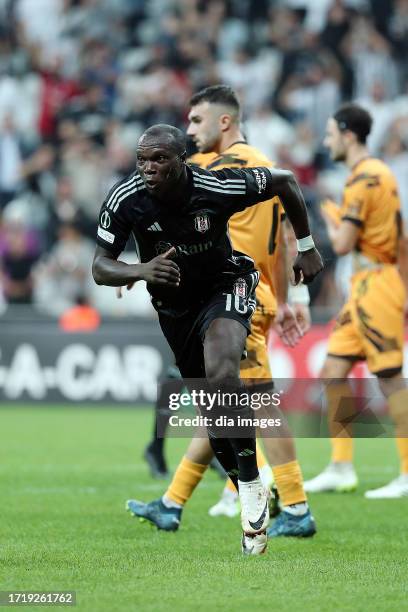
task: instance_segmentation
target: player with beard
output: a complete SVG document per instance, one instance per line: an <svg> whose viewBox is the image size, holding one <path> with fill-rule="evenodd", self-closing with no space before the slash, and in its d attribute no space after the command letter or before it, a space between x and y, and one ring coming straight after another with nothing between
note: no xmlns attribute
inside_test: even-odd
<svg viewBox="0 0 408 612"><path fill-rule="evenodd" d="M370 157L366 143L372 124L372 118L365 109L355 104L342 106L328 121L325 142L334 161L344 162L351 172L345 186L342 205L338 206L329 201L322 209L334 251L340 256L352 253L353 263L350 296L337 318L336 325L329 338L327 356L320 376L328 381L326 389L332 448L331 463L323 472L304 484L309 492L337 491L342 492L354 490L357 486L357 476L353 467L353 443L351 422L355 413L347 378L356 362L364 359L371 373L376 376L381 390L388 402L391 416L395 424L400 462L400 475L384 487L366 492L366 498L395 498L408 496L408 390L402 375L403 355L405 287L400 274L398 256L400 244L404 245L397 183L389 167L383 161Z"/></svg>

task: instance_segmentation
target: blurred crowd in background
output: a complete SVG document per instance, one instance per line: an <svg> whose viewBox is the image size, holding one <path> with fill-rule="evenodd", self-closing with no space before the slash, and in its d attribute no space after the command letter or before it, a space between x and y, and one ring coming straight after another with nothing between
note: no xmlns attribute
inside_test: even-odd
<svg viewBox="0 0 408 612"><path fill-rule="evenodd" d="M0 0L0 302L4 304L32 304L40 310L57 316L79 301L88 301L105 314L151 314L148 296L141 285L125 300L117 301L114 290L94 286L90 275L98 213L106 193L114 183L135 168L135 145L144 128L155 123L168 123L186 129L189 97L200 88L221 82L231 85L238 93L243 106L246 135L250 144L258 147L281 166L293 169L302 187L312 219L314 232L327 260L326 271L312 289L312 304L329 309L340 300L346 274L345 266L337 267L319 213L319 204L327 195L339 201L347 169L332 165L322 145L326 121L341 102L352 99L360 102L372 112L376 123L369 141L371 152L384 158L397 175L405 215L408 219L408 0ZM135 257L130 250L123 258Z"/></svg>

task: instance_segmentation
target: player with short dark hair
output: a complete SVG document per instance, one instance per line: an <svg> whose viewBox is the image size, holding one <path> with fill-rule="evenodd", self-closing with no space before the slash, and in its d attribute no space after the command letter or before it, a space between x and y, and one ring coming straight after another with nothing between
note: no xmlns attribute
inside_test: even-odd
<svg viewBox="0 0 408 612"><path fill-rule="evenodd" d="M304 484L308 492L337 491L343 492L354 490L358 483L352 462L353 458L352 420L356 413L351 401L352 393L346 379L357 361L366 360L368 368L377 378L380 387L389 404L390 412L395 424L401 465L399 477L380 489L365 492L367 498L386 498L408 496L408 390L402 375L403 356L405 287L398 268L398 255L402 226L397 183L389 167L379 159L370 157L366 143L372 124L372 118L365 109L353 103L342 107L328 120L325 141L333 160L345 162L351 172L344 189L343 202L339 208L334 202L326 202L322 209L334 251L340 256L353 253L353 272L349 299L342 308L328 342L328 353L320 375L328 381L326 391L332 447L331 463L323 472Z"/></svg>
<svg viewBox="0 0 408 612"><path fill-rule="evenodd" d="M343 133L349 131L353 133L360 144L365 145L371 130L373 120L369 112L361 106L352 103L348 103L343 105L337 110L333 116L333 120L336 122L339 132ZM339 150L336 155L342 155ZM340 161L337 157L336 160Z"/></svg>
<svg viewBox="0 0 408 612"><path fill-rule="evenodd" d="M228 112L234 122L239 122L241 118L240 104L237 96L234 90L230 87L226 85L221 84L207 87L194 94L191 98L189 102L190 107L195 107L205 102L212 105L218 104L228 109Z"/></svg>
<svg viewBox="0 0 408 612"><path fill-rule="evenodd" d="M248 388L272 392L273 384L268 352L268 336L273 325L286 344L293 346L305 330L308 309L297 303L295 312L288 306L288 256L286 247L287 231L283 205L277 197L269 201L263 202L234 214L229 221L229 234L234 248L250 255L260 273L260 280L256 289L257 307L251 320L251 332L246 341L246 358L240 362L241 377ZM191 98L187 133L194 141L199 152L188 160L189 164L212 170L227 168L248 168L262 165L273 167L273 163L257 149L246 142L241 130L239 104L232 89L224 85L214 85L200 91ZM274 516L279 511L279 516L268 530L268 537L286 536L309 537L315 534L316 529L303 486L303 478L291 432L286 424L281 426L279 436L264 437L264 446L273 471L275 500L271 508ZM167 510L157 511L158 499L145 503L136 499L128 500L127 507L133 515L148 519L161 529L175 531L180 523L183 509L201 480L211 457L208 440L194 437L179 464L171 481L160 500ZM219 502L210 509L211 516L225 515L233 518L239 511L236 489L229 479ZM163 440L168 394L160 393L160 402L156 411L156 427L155 438L145 450L161 460L158 450ZM257 454L260 477L270 486L271 472L258 443ZM291 289L301 291L296 300L303 298L307 288L299 286ZM296 327L295 313L301 315L302 330ZM269 416L282 417L271 405L268 410ZM166 385L177 386L172 379ZM276 491L280 503L276 503Z"/></svg>
<svg viewBox="0 0 408 612"><path fill-rule="evenodd" d="M255 305L254 293L259 276L249 256L233 251L227 230L228 220L233 213L278 194L282 199L298 240L298 254L293 267L296 281L310 282L322 269L323 263L311 236L304 199L293 175L290 171L263 167L248 169L226 169L215 172L187 168L185 157L185 138L182 132L171 126L160 125L147 129L139 140L137 150L137 170L111 190L101 209L96 251L93 264L93 275L96 283L111 286L124 286L139 280L145 280L163 332L175 356L177 364L184 379L201 379L213 389L240 390L239 366ZM225 470L234 480L239 491L243 532L242 549L245 554L260 554L266 549L267 508L268 496L260 480L256 463L255 432L250 426L245 431L245 437L228 437L214 425L207 428L212 447ZM135 237L140 263L130 265L118 260L131 233ZM228 411L233 419L249 416L246 406L234 405Z"/></svg>

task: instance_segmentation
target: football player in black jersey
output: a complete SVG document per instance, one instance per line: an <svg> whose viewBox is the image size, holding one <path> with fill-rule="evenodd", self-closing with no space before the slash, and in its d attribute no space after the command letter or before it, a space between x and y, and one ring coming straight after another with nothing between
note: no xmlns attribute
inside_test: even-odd
<svg viewBox="0 0 408 612"><path fill-rule="evenodd" d="M297 238L298 254L293 267L295 280L309 283L322 269L323 263L311 237L304 199L291 171L272 168L225 169L214 172L186 167L186 136L174 126L156 125L145 131L137 145L137 171L112 188L102 207L93 270L94 280L99 284L114 286L130 285L139 280L145 280L163 332L174 354L183 379L201 379L213 390L240 390L239 366L255 305L255 290L259 277L251 259L243 253L233 252L227 229L228 220L233 213L277 195L282 201ZM243 437L226 437L225 430L211 424L208 428L208 435L215 454L239 490L243 533L242 548L245 554L259 554L265 551L267 543L266 530L269 518L267 494L260 481L257 467L254 428L247 427ZM131 233L135 238L140 264L128 264L117 260ZM239 402L228 410L234 421L250 416L247 406L239 406Z"/></svg>

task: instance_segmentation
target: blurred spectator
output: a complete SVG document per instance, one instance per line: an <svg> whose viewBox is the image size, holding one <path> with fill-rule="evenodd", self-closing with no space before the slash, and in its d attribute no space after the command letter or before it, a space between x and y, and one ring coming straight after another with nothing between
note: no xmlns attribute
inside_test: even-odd
<svg viewBox="0 0 408 612"><path fill-rule="evenodd" d="M391 99L387 99L383 81L374 81L369 89L368 96L357 101L362 105L375 117L375 121L368 139L368 144L370 151L373 155L379 155L383 144L395 114L393 102Z"/></svg>
<svg viewBox="0 0 408 612"><path fill-rule="evenodd" d="M96 330L100 326L101 320L99 313L94 307L90 305L84 296L78 296L76 305L69 308L59 317L59 326L63 331L72 333L85 332L91 332Z"/></svg>
<svg viewBox="0 0 408 612"><path fill-rule="evenodd" d="M73 197L83 208L84 215L94 220L98 218L100 207L107 190L107 181L109 181L109 167L102 147L96 146L90 138L83 133L79 133L76 137L65 146L61 156L61 169L62 173L71 179L73 190Z"/></svg>
<svg viewBox="0 0 408 612"><path fill-rule="evenodd" d="M0 209L2 209L15 195L21 184L22 152L22 147L18 131L17 131L11 114L6 114L0 127Z"/></svg>
<svg viewBox="0 0 408 612"><path fill-rule="evenodd" d="M408 68L406 59L408 55L408 0L396 0L394 4L394 11L388 12L388 32L394 48L394 52L401 62L402 78L408 78Z"/></svg>
<svg viewBox="0 0 408 612"><path fill-rule="evenodd" d="M79 296L88 296L91 281L89 272L92 264L94 249L94 244L88 239L83 237L76 225L67 223L60 226L58 233L58 240L49 253L39 264L36 273L36 286L35 297L37 305L43 310L51 314L60 315L67 309L75 305Z"/></svg>
<svg viewBox="0 0 408 612"><path fill-rule="evenodd" d="M105 95L102 86L92 82L90 85L86 87L82 95L76 97L62 108L59 114L59 120L68 120L78 125L79 129L96 143L104 146L106 124L109 117L107 106L105 100Z"/></svg>
<svg viewBox="0 0 408 612"><path fill-rule="evenodd" d="M27 229L22 218L11 209L6 209L3 216L3 223L0 233L0 243L1 263L0 268L1 282L4 300L9 304L31 304L33 295L33 267L39 256L39 248L38 241L34 232Z"/></svg>
<svg viewBox="0 0 408 612"><path fill-rule="evenodd" d="M64 0L17 0L15 3L15 11L17 22L20 28L20 34L25 43L29 45L38 45L43 49L44 53L52 54L58 48L60 41Z"/></svg>
<svg viewBox="0 0 408 612"><path fill-rule="evenodd" d="M316 303L328 305L333 296L335 259L320 223L318 205L321 198L341 191L344 172L330 162L321 147L326 121L338 104L353 97L367 107L374 116L374 128L369 143L373 155L383 154L399 179L404 211L408 215L407 157L408 87L408 0L208 0L0 0L0 207L5 206L5 214L19 217L23 228L13 242L15 253L33 255L33 235L36 242L36 253L46 251L33 282L37 303L60 314L81 295L92 302L101 300L103 312L151 314L151 305L143 299L142 284L119 304L108 289L86 285L90 280L89 269L96 221L101 203L114 182L134 169L136 141L147 126L160 121L185 127L191 92L208 85L225 81L237 90L244 109L245 131L249 140L272 159L293 169L302 184L319 244L329 259L320 289L311 289ZM32 272L28 272L26 290L30 286Z"/></svg>
<svg viewBox="0 0 408 612"><path fill-rule="evenodd" d="M234 53L232 58L219 64L219 69L220 81L224 82L234 88L241 97L246 114L250 115L268 95L275 84L274 78L277 78L276 67L269 55L264 53L259 56L252 57L248 48L239 47Z"/></svg>
<svg viewBox="0 0 408 612"><path fill-rule="evenodd" d="M402 205L402 212L406 226L408 222L408 132L408 117L404 120L398 120L394 122L384 146L383 151L384 160L391 168L397 178Z"/></svg>
<svg viewBox="0 0 408 612"><path fill-rule="evenodd" d="M280 166L290 168L296 175L303 190L314 187L316 181L315 154L316 146L314 133L309 123L305 121L297 124L296 129L292 143L282 144L279 148L278 162Z"/></svg>
<svg viewBox="0 0 408 612"><path fill-rule="evenodd" d="M280 96L280 102L286 117L295 122L304 120L308 122L317 138L322 141L327 120L335 111L340 101L340 78L338 72L336 75L336 65L329 61L327 65L310 57L306 59L303 67L288 80L283 87Z"/></svg>
<svg viewBox="0 0 408 612"><path fill-rule="evenodd" d="M56 121L58 114L66 103L80 92L78 83L70 79L65 78L62 72L62 58L57 56L48 61L46 67L41 70L40 74L41 78L39 120L39 131L42 138L46 140L52 140L55 135L56 129Z"/></svg>
<svg viewBox="0 0 408 612"><path fill-rule="evenodd" d="M351 30L347 42L348 52L354 70L354 97L359 98L369 97L373 82L382 82L387 100L394 97L398 90L398 73L396 63L392 56L389 43L375 28L370 18L360 15L352 20Z"/></svg>
<svg viewBox="0 0 408 612"><path fill-rule="evenodd" d="M86 215L85 208L75 199L72 179L68 176L63 175L58 178L55 197L49 214L48 233L48 246L54 245L58 238L59 228L64 225L76 225L83 235L93 238L95 233L95 221Z"/></svg>
<svg viewBox="0 0 408 612"><path fill-rule="evenodd" d="M31 149L38 144L38 122L40 102L40 97L41 79L39 75L30 69L28 57L28 53L23 50L9 58L9 67L8 74L0 78L0 122L1 124L6 116L11 116L16 130L18 130L19 139L26 149Z"/></svg>
<svg viewBox="0 0 408 612"><path fill-rule="evenodd" d="M280 146L291 146L295 138L295 130L291 124L271 108L269 104L263 103L250 115L245 123L244 130L248 139L251 144L259 149L272 160L277 160Z"/></svg>

